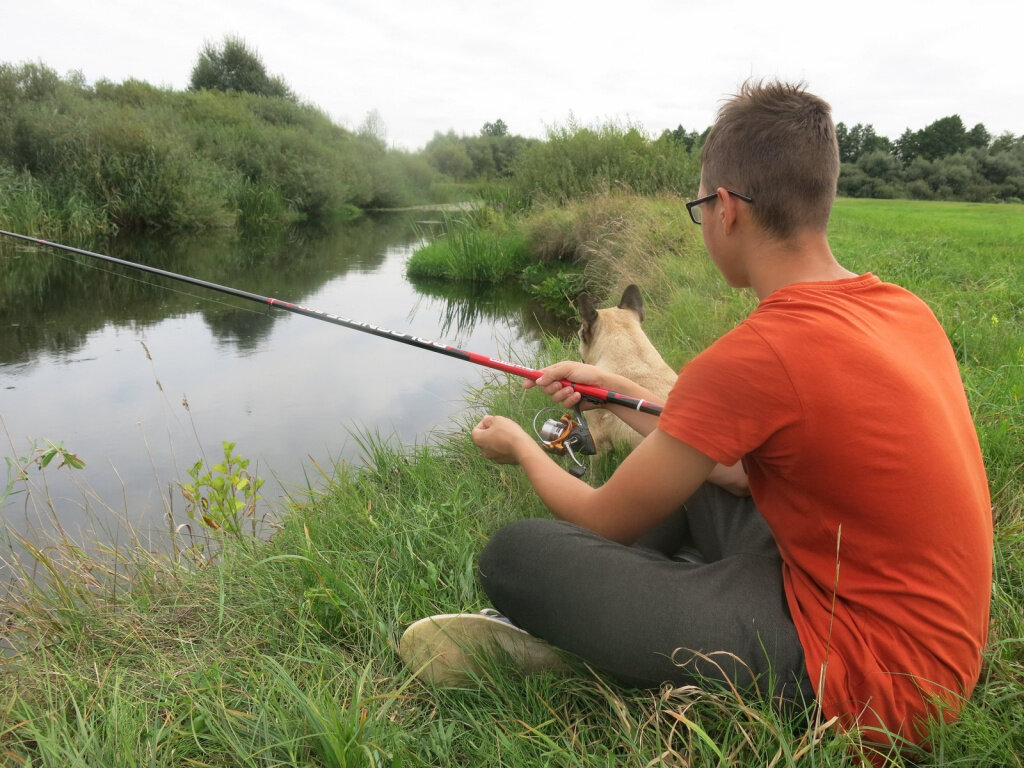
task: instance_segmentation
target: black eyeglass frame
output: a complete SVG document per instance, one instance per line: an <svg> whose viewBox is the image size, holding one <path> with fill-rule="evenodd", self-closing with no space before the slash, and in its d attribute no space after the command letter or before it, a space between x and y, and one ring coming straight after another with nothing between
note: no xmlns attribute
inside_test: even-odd
<svg viewBox="0 0 1024 768"><path fill-rule="evenodd" d="M701 219L695 211L700 205L709 202L717 197L717 192L712 194L687 202L685 206L694 224L701 225ZM726 189L726 193L735 196L749 204L753 204L753 198L745 194Z"/></svg>

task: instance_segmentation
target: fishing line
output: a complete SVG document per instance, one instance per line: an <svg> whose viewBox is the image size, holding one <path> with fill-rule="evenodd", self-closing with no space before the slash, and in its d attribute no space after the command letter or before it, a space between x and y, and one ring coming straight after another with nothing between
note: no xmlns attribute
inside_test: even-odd
<svg viewBox="0 0 1024 768"><path fill-rule="evenodd" d="M143 285L174 293L181 296L191 298L198 302L203 302L248 313L266 316L267 310L259 311L243 305L231 303L211 297L205 297L191 292L187 292L167 284L160 284L139 277L135 277L126 272L113 270L99 264L81 260L58 251L54 256L69 263L106 274L116 278L125 279Z"/></svg>

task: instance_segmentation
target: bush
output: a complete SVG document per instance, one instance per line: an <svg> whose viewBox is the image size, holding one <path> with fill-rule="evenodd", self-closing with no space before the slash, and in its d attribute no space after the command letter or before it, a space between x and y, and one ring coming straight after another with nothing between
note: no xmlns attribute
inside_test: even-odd
<svg viewBox="0 0 1024 768"><path fill-rule="evenodd" d="M911 199L922 200L931 200L935 198L935 193L927 182L922 179L917 179L907 184L907 194Z"/></svg>
<svg viewBox="0 0 1024 768"><path fill-rule="evenodd" d="M269 76L258 54L247 46L240 38L227 36L220 47L209 43L205 45L192 71L190 85L192 90L213 89L223 91L236 91L281 98L293 98L289 89L281 78Z"/></svg>
<svg viewBox="0 0 1024 768"><path fill-rule="evenodd" d="M900 180L902 172L902 168L898 160L888 152L879 150L863 154L855 164L869 177L891 183Z"/></svg>
<svg viewBox="0 0 1024 768"><path fill-rule="evenodd" d="M59 199L80 198L103 212L115 228L129 230L163 227L185 229L207 226L222 218L220 183L216 171L181 143L180 139L167 131L164 111L144 111L130 107L119 107L109 102L78 99L74 109L60 115L41 110L21 110L14 131L12 153L14 165L37 177Z"/></svg>
<svg viewBox="0 0 1024 768"><path fill-rule="evenodd" d="M458 136L451 130L443 134L437 131L423 151L424 158L440 173L456 182L485 181L509 177L515 161L535 140L507 133L507 127L500 119L497 124L486 123L479 136Z"/></svg>
<svg viewBox="0 0 1024 768"><path fill-rule="evenodd" d="M175 92L132 80L119 84L102 81L90 90L77 74L63 79L42 65L0 66L0 162L6 169L1 185L9 197L0 206L4 221L44 224L48 233L80 229L88 220L97 234L119 230L196 229L234 222L246 226L350 216L353 208L394 207L424 200L437 175L422 158L391 150L374 137L354 134L332 123L320 109L286 98L233 91Z"/></svg>

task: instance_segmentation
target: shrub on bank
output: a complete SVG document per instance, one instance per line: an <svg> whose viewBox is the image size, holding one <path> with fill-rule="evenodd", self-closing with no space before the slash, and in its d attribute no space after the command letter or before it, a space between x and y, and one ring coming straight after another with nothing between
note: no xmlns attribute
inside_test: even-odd
<svg viewBox="0 0 1024 768"><path fill-rule="evenodd" d="M567 126L550 129L546 141L531 145L514 162L510 186L512 199L517 206L528 207L536 201L564 202L613 191L647 195L670 193L689 196L695 193L699 183L699 154L668 138L651 139L638 128L609 123L599 127L586 127L571 121Z"/></svg>
<svg viewBox="0 0 1024 768"><path fill-rule="evenodd" d="M377 138L337 127L320 109L286 98L222 91L177 92L130 80L120 84L101 82L90 88L77 74L62 79L43 65L5 65L0 65L0 166L10 170L0 175L0 198L17 197L15 205L0 206L1 223L12 229L40 231L33 226L45 222L50 237L76 230L84 220L93 221L93 234L125 230L191 230L226 224L258 224L324 220L348 214L354 208L392 207L425 200L437 175L424 160L388 148Z"/></svg>

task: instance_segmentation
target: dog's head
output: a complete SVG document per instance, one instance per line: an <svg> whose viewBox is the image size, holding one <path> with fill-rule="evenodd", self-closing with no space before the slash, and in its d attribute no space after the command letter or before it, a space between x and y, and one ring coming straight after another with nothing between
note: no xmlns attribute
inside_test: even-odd
<svg viewBox="0 0 1024 768"><path fill-rule="evenodd" d="M581 356L584 362L591 362L593 351L599 337L608 325L618 326L626 318L637 325L644 320L645 312L641 292L637 286L631 284L625 290L617 307L603 310L598 309L592 297L585 292L578 297L578 307L581 319L579 334ZM623 316L622 311L632 314Z"/></svg>

